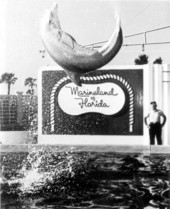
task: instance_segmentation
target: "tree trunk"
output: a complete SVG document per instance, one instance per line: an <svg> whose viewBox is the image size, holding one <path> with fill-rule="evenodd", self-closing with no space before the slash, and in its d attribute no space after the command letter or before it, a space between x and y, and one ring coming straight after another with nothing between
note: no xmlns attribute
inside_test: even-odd
<svg viewBox="0 0 170 209"><path fill-rule="evenodd" d="M8 84L8 95L10 95L10 84Z"/></svg>

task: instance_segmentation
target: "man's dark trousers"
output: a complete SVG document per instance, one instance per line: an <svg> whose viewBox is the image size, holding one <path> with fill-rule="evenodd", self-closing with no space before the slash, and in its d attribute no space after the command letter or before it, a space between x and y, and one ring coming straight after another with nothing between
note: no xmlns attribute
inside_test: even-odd
<svg viewBox="0 0 170 209"><path fill-rule="evenodd" d="M151 123L150 126L149 132L150 140L150 144L153 145L155 144L155 136L157 139L157 143L158 145L162 145L162 137L161 139L162 132L162 128L160 123L158 122L156 123Z"/></svg>

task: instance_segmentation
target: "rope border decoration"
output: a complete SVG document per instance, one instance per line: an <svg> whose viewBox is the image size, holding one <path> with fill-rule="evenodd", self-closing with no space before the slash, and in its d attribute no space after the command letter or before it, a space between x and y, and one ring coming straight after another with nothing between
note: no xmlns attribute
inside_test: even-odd
<svg viewBox="0 0 170 209"><path fill-rule="evenodd" d="M114 79L122 83L126 88L129 94L129 132L133 132L134 120L134 94L133 90L131 86L125 79L118 75L112 74L104 74L106 75L92 76L82 76L79 78L83 81L91 81L104 80L109 78ZM50 120L51 132L55 131L54 130L55 119L54 118L54 105L55 93L61 84L66 81L70 80L71 79L67 76L59 80L54 86L51 92L50 99Z"/></svg>

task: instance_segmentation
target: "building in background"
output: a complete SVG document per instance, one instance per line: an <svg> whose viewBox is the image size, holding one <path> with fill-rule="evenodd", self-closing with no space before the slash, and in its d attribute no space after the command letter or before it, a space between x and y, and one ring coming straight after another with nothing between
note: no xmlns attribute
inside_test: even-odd
<svg viewBox="0 0 170 209"><path fill-rule="evenodd" d="M17 95L0 95L0 130L3 131L22 130L27 130L29 129L29 125L31 122L34 116L34 115L37 111L37 96L27 95L23 95L23 93L21 92L17 92Z"/></svg>

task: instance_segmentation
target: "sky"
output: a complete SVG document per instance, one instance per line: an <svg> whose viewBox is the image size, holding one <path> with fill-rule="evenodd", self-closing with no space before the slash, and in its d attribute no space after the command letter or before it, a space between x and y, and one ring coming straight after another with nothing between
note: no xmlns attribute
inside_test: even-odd
<svg viewBox="0 0 170 209"><path fill-rule="evenodd" d="M170 0L120 0L116 1L112 0L0 0L0 44L1 48L0 53L0 75L6 72L14 74L18 78L16 82L11 88L11 94L16 94L17 91L21 91L25 94L27 89L24 85L25 79L29 77L38 78L39 69L45 66L57 66L55 62L45 52L45 58L42 58L42 54L39 50L44 50L40 34L41 20L47 9L50 9L53 4L57 2L59 7L59 18L62 29L73 36L79 44L84 45L98 42L108 40L115 27L115 21L114 16L116 11L118 11L120 15L124 39L122 44L137 43L143 43L143 35L127 38L125 36L145 31L166 26L170 26ZM117 55L108 65L134 65L134 59L141 54L147 54L149 57L149 63L153 63L156 58L162 57L164 63L170 64L170 44L166 44L162 45L156 45L146 46L143 52L141 46L123 46ZM170 42L170 28L158 31L147 34L147 42ZM3 84L0 84L0 94L7 94L7 85Z"/></svg>

